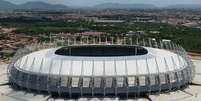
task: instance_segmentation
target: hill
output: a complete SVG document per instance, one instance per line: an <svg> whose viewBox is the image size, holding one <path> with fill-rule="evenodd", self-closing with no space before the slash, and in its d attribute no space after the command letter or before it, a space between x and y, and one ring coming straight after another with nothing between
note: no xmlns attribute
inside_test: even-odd
<svg viewBox="0 0 201 101"><path fill-rule="evenodd" d="M26 9L31 10L63 10L68 9L68 7L64 5L60 4L51 4L43 2L37 1L33 2L29 2L22 4L16 5L6 1L2 0L0 0L0 10L12 10L19 9L23 9L28 10Z"/></svg>
<svg viewBox="0 0 201 101"><path fill-rule="evenodd" d="M18 9L27 9L42 10L63 10L68 9L68 7L64 5L60 4L50 4L42 2L36 1L38 2L28 2L24 4L18 5Z"/></svg>
<svg viewBox="0 0 201 101"><path fill-rule="evenodd" d="M0 0L0 10L7 10L16 8L16 5L11 3L7 1Z"/></svg>

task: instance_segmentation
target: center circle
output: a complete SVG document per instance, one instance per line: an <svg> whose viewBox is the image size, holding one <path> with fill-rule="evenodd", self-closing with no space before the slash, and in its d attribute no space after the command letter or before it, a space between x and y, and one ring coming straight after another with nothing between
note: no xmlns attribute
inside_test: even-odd
<svg viewBox="0 0 201 101"><path fill-rule="evenodd" d="M69 46L63 47L55 51L56 56L57 55L70 56L78 56L95 57L93 56L99 57L103 57L120 56L131 56L140 55L144 55L148 53L147 49L144 48L140 46L136 46L122 45L72 45L74 46Z"/></svg>

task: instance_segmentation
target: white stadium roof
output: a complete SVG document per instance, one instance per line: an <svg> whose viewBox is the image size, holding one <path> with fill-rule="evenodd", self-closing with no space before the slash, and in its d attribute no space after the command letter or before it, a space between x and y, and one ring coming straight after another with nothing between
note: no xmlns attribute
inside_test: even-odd
<svg viewBox="0 0 201 101"><path fill-rule="evenodd" d="M171 71L177 71L182 69L186 67L188 65L187 64L183 57L173 52L166 50L162 49L143 47L148 50L148 54L143 55L129 56L123 56L101 57L89 57L83 56L85 57L77 56L64 56L55 54L55 51L59 49L60 48L51 48L42 50L35 52L29 54L24 56L15 63L15 66L19 68L18 69L22 71L27 72L38 74L46 74L51 73L52 75L81 76L127 76L140 75L155 74L165 73Z"/></svg>

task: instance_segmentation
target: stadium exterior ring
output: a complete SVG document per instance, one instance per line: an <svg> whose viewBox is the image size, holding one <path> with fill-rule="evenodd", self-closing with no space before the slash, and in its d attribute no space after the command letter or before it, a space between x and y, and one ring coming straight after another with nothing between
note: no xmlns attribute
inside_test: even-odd
<svg viewBox="0 0 201 101"><path fill-rule="evenodd" d="M11 83L20 87L30 89L28 90L46 91L50 93L55 93L60 94L69 95L69 97L76 96L92 96L101 95L105 96L109 95L120 96L139 96L146 93L157 92L170 91L174 89L179 89L182 87L186 87L192 81L194 74L194 69L193 65L191 61L182 47L169 41L165 40L159 40L148 39L148 41L142 41L142 45L138 39L136 44L125 41L125 43L115 42L117 43L112 42L108 44L110 42L87 43L83 44L79 44L75 42L71 42L74 44L70 44L62 46L55 46L48 44L38 44L26 47L22 49L17 52L15 57L9 66L8 73L9 71L9 80Z"/></svg>

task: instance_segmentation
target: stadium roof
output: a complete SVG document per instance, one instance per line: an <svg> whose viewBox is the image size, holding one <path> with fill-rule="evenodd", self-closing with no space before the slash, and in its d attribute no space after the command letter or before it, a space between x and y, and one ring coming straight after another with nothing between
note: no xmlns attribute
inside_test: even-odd
<svg viewBox="0 0 201 101"><path fill-rule="evenodd" d="M164 73L170 71L177 71L186 67L187 65L186 61L180 56L170 51L161 49L143 47L148 50L148 54L143 55L129 56L123 56L101 57L94 57L68 56L56 55L54 52L60 48L54 48L46 49L29 54L25 56L24 56L15 63L16 67L21 70L24 71L39 74L46 74L50 73L54 75L62 75L83 76L115 76L136 75L155 74Z"/></svg>

